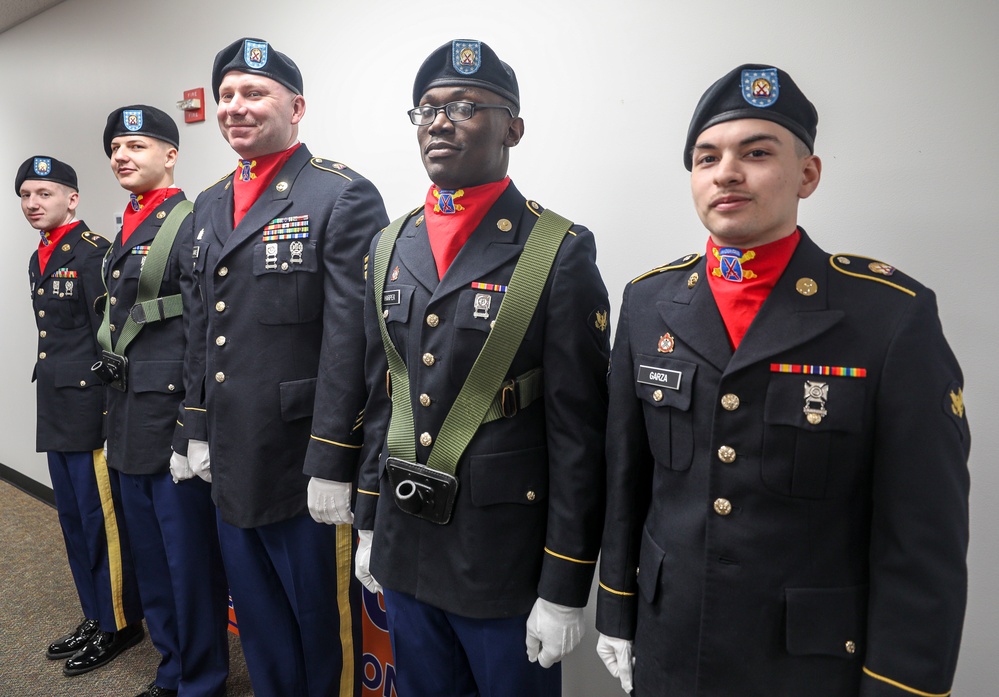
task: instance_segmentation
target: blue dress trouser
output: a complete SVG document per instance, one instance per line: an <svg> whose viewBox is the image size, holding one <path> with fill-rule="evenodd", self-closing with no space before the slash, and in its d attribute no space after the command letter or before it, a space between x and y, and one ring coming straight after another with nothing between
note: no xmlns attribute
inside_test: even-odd
<svg viewBox="0 0 999 697"><path fill-rule="evenodd" d="M78 452L47 452L47 460L60 524L63 534L71 571L84 616L99 621L101 630L114 632L142 619L142 614L131 554L120 503L118 473L108 469L102 450Z"/></svg>
<svg viewBox="0 0 999 697"><path fill-rule="evenodd" d="M360 611L360 585L353 576L353 533L350 525L322 525L306 515L252 528L238 528L218 519L219 535L237 623L255 697L339 697L360 694L361 638Z"/></svg>
<svg viewBox="0 0 999 697"><path fill-rule="evenodd" d="M160 687L178 691L179 697L218 697L225 694L225 684L228 673L228 591L219 548L209 484L196 477L174 484L169 472L149 475L120 474L122 502L131 535L130 539L147 627L153 644L162 657L154 683Z"/></svg>
<svg viewBox="0 0 999 697"><path fill-rule="evenodd" d="M453 614L419 601L411 595L384 589L385 604L396 674L395 683L400 697L559 697L561 693L561 662L547 669L528 660L526 646L527 614L497 619L472 619Z"/></svg>

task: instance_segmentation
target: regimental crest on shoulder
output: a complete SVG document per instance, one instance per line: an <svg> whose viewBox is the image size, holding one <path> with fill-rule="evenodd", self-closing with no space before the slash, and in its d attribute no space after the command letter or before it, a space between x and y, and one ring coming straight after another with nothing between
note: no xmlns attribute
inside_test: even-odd
<svg viewBox="0 0 999 697"><path fill-rule="evenodd" d="M260 69L264 67L268 60L268 46L267 42L263 42L247 40L244 43L244 60L248 67L255 69Z"/></svg>
<svg viewBox="0 0 999 697"><path fill-rule="evenodd" d="M776 68L768 68L764 69L748 69L742 71L742 93L745 100L752 106L762 108L768 107L776 103L779 95L778 72Z"/></svg>
<svg viewBox="0 0 999 697"><path fill-rule="evenodd" d="M141 129L143 125L143 114L142 110L124 110L122 113L123 124L126 129L133 132Z"/></svg>
<svg viewBox="0 0 999 697"><path fill-rule="evenodd" d="M33 171L38 176L49 176L52 168L51 158L43 157L35 157L33 163Z"/></svg>
<svg viewBox="0 0 999 697"><path fill-rule="evenodd" d="M481 42L477 41L463 40L456 40L452 42L452 63L454 68L459 74L466 75L470 75L476 73L481 66Z"/></svg>

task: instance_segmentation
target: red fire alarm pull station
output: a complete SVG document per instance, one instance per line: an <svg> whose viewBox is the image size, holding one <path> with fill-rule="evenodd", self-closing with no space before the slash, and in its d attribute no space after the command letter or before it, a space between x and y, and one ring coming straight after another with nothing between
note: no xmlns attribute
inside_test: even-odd
<svg viewBox="0 0 999 697"><path fill-rule="evenodd" d="M178 102L178 107L184 111L185 123L191 123L205 121L204 87L184 91L182 101Z"/></svg>

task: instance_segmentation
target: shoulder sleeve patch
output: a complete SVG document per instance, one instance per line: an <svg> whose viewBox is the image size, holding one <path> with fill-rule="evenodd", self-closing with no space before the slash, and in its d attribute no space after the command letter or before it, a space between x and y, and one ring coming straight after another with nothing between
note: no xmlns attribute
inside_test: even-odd
<svg viewBox="0 0 999 697"><path fill-rule="evenodd" d="M657 275L663 272L686 268L697 262L701 256L700 254L692 253L674 261L669 264L655 268L633 279L630 283L635 283L649 277Z"/></svg>
<svg viewBox="0 0 999 697"><path fill-rule="evenodd" d="M837 271L845 275L876 282L896 289L913 297L917 296L915 290L908 287L910 279L894 267L878 260L857 255L835 254L830 257L830 265Z"/></svg>
<svg viewBox="0 0 999 697"><path fill-rule="evenodd" d="M353 173L347 166L339 162L319 157L313 157L310 161L311 165L318 169L339 175L349 181L352 181L352 177L347 172Z"/></svg>

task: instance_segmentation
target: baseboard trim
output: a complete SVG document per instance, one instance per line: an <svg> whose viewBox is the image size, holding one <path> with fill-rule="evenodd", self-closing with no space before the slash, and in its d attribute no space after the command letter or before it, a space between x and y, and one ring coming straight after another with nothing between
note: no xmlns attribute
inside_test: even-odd
<svg viewBox="0 0 999 697"><path fill-rule="evenodd" d="M0 464L0 479L7 482L15 487L41 501L55 507L55 502L54 493L52 489L1 463Z"/></svg>

